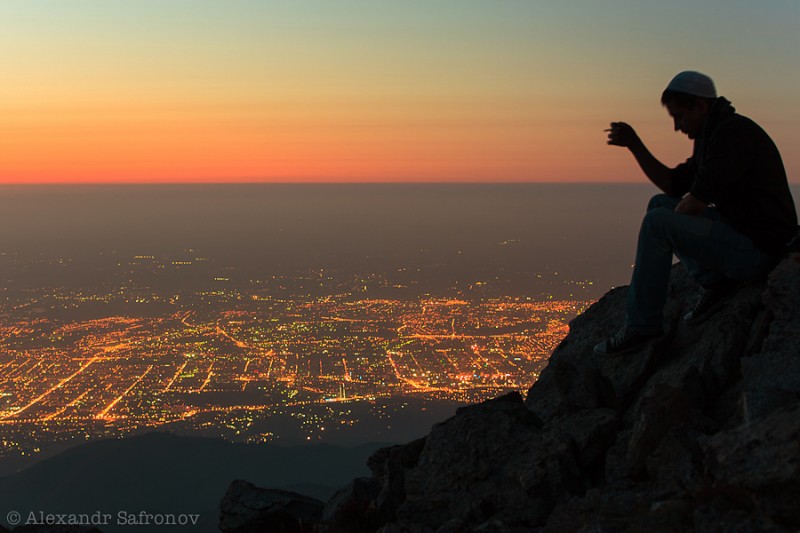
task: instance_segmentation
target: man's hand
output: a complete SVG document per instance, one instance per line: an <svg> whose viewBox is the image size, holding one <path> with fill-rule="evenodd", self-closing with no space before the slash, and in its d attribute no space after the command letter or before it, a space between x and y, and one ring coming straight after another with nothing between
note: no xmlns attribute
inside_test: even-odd
<svg viewBox="0 0 800 533"><path fill-rule="evenodd" d="M626 123L622 122L612 122L609 129L603 130L608 133L608 139L607 144L615 146L630 147L641 142L634 129Z"/></svg>
<svg viewBox="0 0 800 533"><path fill-rule="evenodd" d="M629 124L622 122L612 122L609 129L604 130L608 133L608 145L627 147L647 177L651 181L660 189L667 194L674 194L672 170L662 163L652 155L635 131Z"/></svg>
<svg viewBox="0 0 800 533"><path fill-rule="evenodd" d="M707 206L703 202L691 195L691 193L683 197L674 210L677 213L686 214L692 216L696 216L701 214Z"/></svg>

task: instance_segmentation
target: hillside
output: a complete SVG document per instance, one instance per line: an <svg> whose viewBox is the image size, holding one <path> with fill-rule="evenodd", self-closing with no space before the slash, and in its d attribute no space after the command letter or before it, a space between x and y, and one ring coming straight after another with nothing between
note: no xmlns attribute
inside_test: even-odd
<svg viewBox="0 0 800 533"><path fill-rule="evenodd" d="M351 448L322 445L286 447L272 445L233 443L224 440L181 436L155 432L125 439L107 439L72 448L16 474L0 478L0 500L5 510L0 518L6 519L6 513L14 509L27 517L29 512L42 510L48 513L92 513L99 510L113 515L113 521L99 527L104 533L133 530L129 525L117 525L117 512L183 513L199 515L197 528L183 527L187 531L216 531L218 519L218 503L233 477L246 477L260 484L306 492L318 498L327 498L356 472L368 473L364 461L380 445L372 444ZM157 527L150 526L146 531L159 531Z"/></svg>

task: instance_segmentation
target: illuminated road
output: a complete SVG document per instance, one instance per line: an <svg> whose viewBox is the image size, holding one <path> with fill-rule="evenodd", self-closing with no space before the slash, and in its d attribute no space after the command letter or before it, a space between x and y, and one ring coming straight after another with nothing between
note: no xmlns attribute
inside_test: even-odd
<svg viewBox="0 0 800 533"><path fill-rule="evenodd" d="M8 419L17 416L42 400L54 391L59 389L84 371L95 362L99 360L99 357L94 357L90 359L76 371L53 386L35 398L26 405L20 408L13 413L2 417L2 420Z"/></svg>
<svg viewBox="0 0 800 533"><path fill-rule="evenodd" d="M188 361L182 364L175 373L172 378L166 386L162 391L163 392L168 392L171 387L175 381L181 374L187 365Z"/></svg>
<svg viewBox="0 0 800 533"><path fill-rule="evenodd" d="M97 415L96 418L101 419L107 419L107 413L127 394L153 369L153 365L150 365L147 369L138 379L113 401L108 405L106 409Z"/></svg>

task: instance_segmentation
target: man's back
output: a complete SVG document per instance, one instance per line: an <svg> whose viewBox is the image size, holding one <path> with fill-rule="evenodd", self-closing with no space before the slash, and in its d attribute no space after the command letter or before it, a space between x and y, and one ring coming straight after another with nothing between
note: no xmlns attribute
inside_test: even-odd
<svg viewBox="0 0 800 533"><path fill-rule="evenodd" d="M780 154L775 144L766 132L754 121L737 113L726 99L718 98L711 110L708 123L701 137L697 139L691 168L695 172L689 189L694 196L707 203L715 204L723 220L748 237L762 250L771 255L781 255L786 244L795 235L797 224L797 216Z"/></svg>

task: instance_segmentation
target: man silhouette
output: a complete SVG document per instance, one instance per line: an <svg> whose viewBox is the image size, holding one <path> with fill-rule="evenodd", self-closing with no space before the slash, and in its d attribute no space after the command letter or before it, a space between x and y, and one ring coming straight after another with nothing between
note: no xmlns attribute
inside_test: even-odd
<svg viewBox="0 0 800 533"><path fill-rule="evenodd" d="M663 309L665 305L673 254L677 255L700 286L700 294L694 309L683 318L690 324L699 323L722 306L740 282L764 276L776 265L788 242L797 232L797 216L779 151L766 132L750 119L738 114L728 100L718 96L712 78L698 72L684 71L674 77L660 98L674 122L674 128L694 141L693 155L675 168L668 168L653 156L630 125L623 122L611 122L607 144L629 148L645 175L664 193L651 198L640 229L634 269L628 293L625 326L605 341L595 346L595 352L602 355L614 355L635 351L663 334Z"/></svg>

